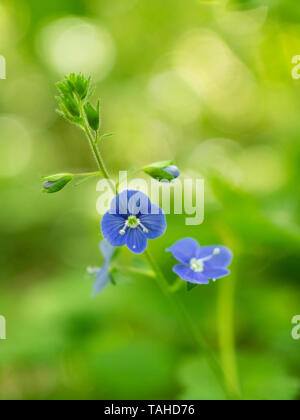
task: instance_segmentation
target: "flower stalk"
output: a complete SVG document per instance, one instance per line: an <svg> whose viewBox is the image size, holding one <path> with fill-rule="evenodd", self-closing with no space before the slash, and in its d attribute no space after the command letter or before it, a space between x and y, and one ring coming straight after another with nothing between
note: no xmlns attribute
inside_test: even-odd
<svg viewBox="0 0 300 420"><path fill-rule="evenodd" d="M234 390L230 389L227 385L222 368L217 359L209 348L193 321L182 302L177 298L167 280L149 251L146 249L145 254L148 261L153 270L156 275L154 277L158 286L162 292L169 301L176 311L184 327L188 326L189 331L191 336L197 344L197 345L203 352L211 368L218 380L225 393L229 399L237 399ZM85 119L84 129L91 146L95 159L99 168L103 172L106 179L110 180L110 177L99 151L96 145L98 140L94 140L92 136ZM82 116L85 118L83 106L81 108ZM111 182L110 184L114 193L115 193L115 188Z"/></svg>
<svg viewBox="0 0 300 420"><path fill-rule="evenodd" d="M195 325L192 319L184 306L174 293L172 289L157 263L148 250L146 250L145 254L148 261L153 270L156 275L154 277L158 286L162 292L169 301L176 311L184 327L188 326L188 329L191 335L201 350L203 351L212 370L216 376L220 384L230 399L235 399L235 397L227 388L222 369L218 361L211 351ZM101 171L105 170L104 174L106 179L110 179L108 171L107 171L101 156L95 144L86 122L85 121L84 127L94 154L95 159L100 170ZM82 107L82 115L84 115L84 111ZM114 187L112 187L113 192L115 193Z"/></svg>
<svg viewBox="0 0 300 420"><path fill-rule="evenodd" d="M213 352L209 347L194 322L186 308L177 295L173 292L171 287L164 274L152 256L148 249L145 254L148 261L153 270L156 274L155 278L157 285L173 307L177 315L179 320L185 328L188 327L188 331L191 337L195 342L199 350L203 352L212 371L215 375L220 385L229 399L232 400L239 399L239 397L235 390L228 386L221 366L217 358Z"/></svg>
<svg viewBox="0 0 300 420"><path fill-rule="evenodd" d="M226 283L220 284L218 303L218 327L219 339L221 362L226 382L227 388L233 393L240 395L238 374L235 351L234 314L234 298L235 280L233 274Z"/></svg>
<svg viewBox="0 0 300 420"><path fill-rule="evenodd" d="M84 107L81 100L79 100L79 105L80 113L83 123L82 121L82 126L85 133L88 139L91 148L95 159L97 163L98 167L100 171L103 175L105 179L107 179L114 192L115 192L114 184L112 182L109 174L106 168L105 164L99 151L97 145L99 141L99 136L97 132L94 137L89 127Z"/></svg>

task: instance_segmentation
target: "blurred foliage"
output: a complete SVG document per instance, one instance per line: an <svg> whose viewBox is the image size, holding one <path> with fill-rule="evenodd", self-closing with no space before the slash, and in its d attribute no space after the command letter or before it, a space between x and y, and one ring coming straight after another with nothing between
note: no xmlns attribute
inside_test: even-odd
<svg viewBox="0 0 300 420"><path fill-rule="evenodd" d="M171 270L174 260L163 251L180 237L193 236L203 245L222 243L234 250L236 343L242 396L247 399L299 399L300 360L299 343L291 339L291 318L300 312L299 270L300 232L299 226L300 124L300 82L291 78L292 57L300 53L300 4L291 0L191 0L187 3L180 0L62 0L43 3L36 0L2 0L0 6L0 53L7 59L7 80L0 80L0 207L1 268L0 314L7 318L7 341L0 341L0 399L178 398L215 399L225 397L189 336L178 324L174 313L151 279L140 276L117 275L117 286L110 286L99 298L91 299L92 280L85 277L86 266L101 266L99 217L96 211L96 180L75 188L71 185L58 195L40 194L40 177L51 173L96 171L95 165L86 141L79 131L62 120L55 112L55 83L70 71L91 74L96 85L96 95L100 97L104 131L112 131L117 135L102 141L101 149L113 174L130 167L142 167L152 162L173 159L186 177L204 177L206 184L206 212L204 225L186 228L184 216L168 216L168 234L150 245L170 283L175 280ZM219 351L218 335L222 322L217 310L220 283L179 293L212 349ZM132 257L125 249L122 253L123 263L133 264Z"/></svg>

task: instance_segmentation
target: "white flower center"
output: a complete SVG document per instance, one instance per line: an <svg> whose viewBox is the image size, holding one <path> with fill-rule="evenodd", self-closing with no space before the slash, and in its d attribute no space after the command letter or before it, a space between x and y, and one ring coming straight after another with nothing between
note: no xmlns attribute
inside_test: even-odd
<svg viewBox="0 0 300 420"><path fill-rule="evenodd" d="M134 229L138 227L140 223L140 220L135 216L129 216L128 220L127 218L127 223L128 227L132 228L133 229Z"/></svg>
<svg viewBox="0 0 300 420"><path fill-rule="evenodd" d="M204 271L204 263L202 259L198 259L194 258L190 261L190 268L195 272L200 273Z"/></svg>
<svg viewBox="0 0 300 420"><path fill-rule="evenodd" d="M129 216L123 227L119 232L121 236L123 236L125 235L128 228L133 229L135 229L139 227L143 230L143 233L149 233L149 231L141 222L136 216Z"/></svg>

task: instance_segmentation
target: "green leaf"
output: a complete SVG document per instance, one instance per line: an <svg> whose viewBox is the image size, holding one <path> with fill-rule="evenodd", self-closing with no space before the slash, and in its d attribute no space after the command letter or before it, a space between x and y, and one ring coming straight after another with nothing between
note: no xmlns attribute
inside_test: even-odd
<svg viewBox="0 0 300 420"><path fill-rule="evenodd" d="M97 108L94 108L89 101L84 108L88 121L89 125L94 131L98 131L100 127L100 103L98 100Z"/></svg>
<svg viewBox="0 0 300 420"><path fill-rule="evenodd" d="M145 173L158 181L166 180L167 181L172 181L178 176L176 176L172 173L167 172L168 168L175 168L179 171L177 167L176 168L173 161L164 161L162 162L157 162L143 168L143 170Z"/></svg>
<svg viewBox="0 0 300 420"><path fill-rule="evenodd" d="M73 174L67 174L69 173L65 174L58 174L45 177L42 177L43 183L43 192L50 194L58 192L62 190L67 184L73 180Z"/></svg>

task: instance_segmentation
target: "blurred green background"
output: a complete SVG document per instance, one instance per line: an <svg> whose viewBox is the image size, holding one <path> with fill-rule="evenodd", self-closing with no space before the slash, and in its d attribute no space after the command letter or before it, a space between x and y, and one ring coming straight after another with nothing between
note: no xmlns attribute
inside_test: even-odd
<svg viewBox="0 0 300 420"><path fill-rule="evenodd" d="M171 283L175 279L171 271L174 260L163 251L180 237L193 236L203 245L220 243L231 247L235 254L232 275L216 283L179 294L211 348L219 355L226 376L238 385L243 399L297 399L300 395L300 343L291 339L291 317L300 313L299 268L300 82L292 78L292 57L300 53L300 3L290 0L188 0L55 0L47 3L34 0L0 0L0 54L7 59L7 80L0 80L0 239L0 313L7 319L7 341L0 341L0 399L220 399L225 397L203 356L185 329L179 324L172 308L151 279L141 276L118 275L118 286L110 286L97 298L91 300L92 280L86 276L86 266L101 266L99 216L96 211L96 181L49 196L41 193L40 176L54 173L96 170L84 135L55 114L55 84L65 73L81 71L92 75L97 95L101 97L104 129L117 134L103 143L102 152L112 173L163 159L175 159L185 176L204 177L206 182L205 223L197 228L185 227L183 216L168 216L168 234L151 244L151 249ZM124 248L121 258L132 265L132 256Z"/></svg>

